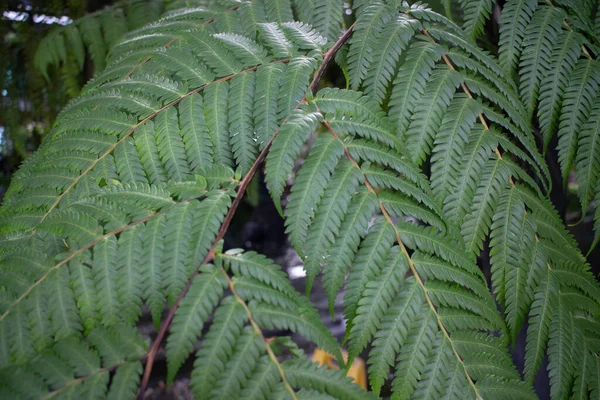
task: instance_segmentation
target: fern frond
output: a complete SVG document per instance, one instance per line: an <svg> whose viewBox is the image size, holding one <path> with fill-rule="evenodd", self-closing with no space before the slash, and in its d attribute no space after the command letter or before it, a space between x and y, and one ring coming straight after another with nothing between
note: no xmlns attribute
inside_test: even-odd
<svg viewBox="0 0 600 400"><path fill-rule="evenodd" d="M408 127L410 120L410 116L414 110L416 101L424 95L425 91L425 86L429 77L433 71L435 63L441 58L443 48L428 41L419 41L411 46L407 53L405 62L401 65L394 81L389 104L390 110L390 114L396 124L398 134L403 134Z"/></svg>
<svg viewBox="0 0 600 400"><path fill-rule="evenodd" d="M397 246L390 250L384 265L379 274L376 274L374 279L369 280L361 294L361 299L356 310L356 316L352 321L352 326L349 336L349 364L364 348L371 340L388 308L392 302L393 297L400 287L404 277L409 268L406 258Z"/></svg>
<svg viewBox="0 0 600 400"><path fill-rule="evenodd" d="M369 230L357 252L354 260L351 266L346 287L346 293L344 297L344 315L347 320L354 321L359 304L368 282L380 275L382 269L386 263L388 258L388 254L391 250L395 239L393 228L386 221L384 217L378 217Z"/></svg>
<svg viewBox="0 0 600 400"><path fill-rule="evenodd" d="M169 363L169 371L168 378L171 383L178 370L192 350L193 344L202 331L204 323L214 308L226 285L225 279L222 277L220 269L210 265L206 265L201 268L200 274L196 276L186 296L178 309L171 326L172 334L168 336L167 347L167 355Z"/></svg>
<svg viewBox="0 0 600 400"><path fill-rule="evenodd" d="M588 59L584 60L582 59L577 62L569 81L569 85L565 92L561 112L558 134L559 141L557 147L559 155L559 161L564 182L565 182L575 161L579 138L579 133L585 121L585 116L589 115L592 109L598 90L600 83L600 64L595 60Z"/></svg>
<svg viewBox="0 0 600 400"><path fill-rule="evenodd" d="M548 339L550 324L556 308L556 303L558 299L558 286L553 277L549 269L545 277L539 285L534 294L534 298L529 317L529 324L527 338L525 360L525 379L532 382L544 356L544 348Z"/></svg>
<svg viewBox="0 0 600 400"><path fill-rule="evenodd" d="M359 246L361 239L365 236L369 222L378 205L377 199L373 194L366 190L359 187L358 191L352 198L346 214L343 220L339 231L346 234L337 237L332 246L329 256L323 261L323 280L331 314L333 313L336 296L344 281L345 276L351 264L353 257Z"/></svg>
<svg viewBox="0 0 600 400"><path fill-rule="evenodd" d="M309 134L315 130L317 122L318 115L301 112L291 114L288 120L281 126L279 134L273 142L272 148L267 157L267 164L265 174L265 181L269 187L269 191L276 207L281 215L283 213L281 209L281 197L287 179L293 170L294 162Z"/></svg>
<svg viewBox="0 0 600 400"><path fill-rule="evenodd" d="M386 96L389 83L391 82L395 72L395 66L407 46L409 41L417 30L421 27L419 21L407 17L403 14L399 14L397 18L393 19L385 25L385 27L375 34L378 45L374 50L372 56L374 62L368 66L367 76L364 81L365 93L369 95L380 103Z"/></svg>
<svg viewBox="0 0 600 400"><path fill-rule="evenodd" d="M600 157L600 143L598 143L600 135L600 105L597 100L591 112L589 118L582 127L578 135L579 139L577 155L575 162L576 172L578 180L578 192L582 210L587 210L589 202L594 196L599 179Z"/></svg>
<svg viewBox="0 0 600 400"><path fill-rule="evenodd" d="M571 74L580 55L582 38L578 34L571 31L562 31L559 35L551 54L551 60L557 60L547 72L542 79L540 86L538 115L540 127L544 140L544 150L546 149L559 123L560 110L564 92L567 86Z"/></svg>
<svg viewBox="0 0 600 400"><path fill-rule="evenodd" d="M506 318L514 340L524 319L531 300L528 284L528 269L533 261L531 251L535 246L535 224L526 216L525 206L515 189L511 188L503 193L498 203L498 211L494 216L494 220L491 227L490 250L492 269L492 283L500 303L504 305L506 312Z"/></svg>
<svg viewBox="0 0 600 400"><path fill-rule="evenodd" d="M530 22L538 2L533 0L508 0L505 4L502 10L500 21L501 23L499 45L499 57L502 68L506 71L508 76L512 76L517 65L521 52L523 39L525 35L526 28Z"/></svg>
<svg viewBox="0 0 600 400"><path fill-rule="evenodd" d="M325 257L335 238L339 236L342 219L346 213L362 177L358 170L348 160L342 160L338 165L332 175L329 187L325 191L317 209L314 219L310 224L304 253L312 255L305 262L305 268L307 272L307 294L311 291L312 284L319 271Z"/></svg>
<svg viewBox="0 0 600 400"><path fill-rule="evenodd" d="M367 76L369 64L373 62L374 55L380 33L383 29L390 21L392 17L392 11L390 7L382 3L377 2L365 8L358 18L355 25L355 34L350 41L350 47L348 53L348 65L350 78L350 85L352 89L356 90L360 87Z"/></svg>
<svg viewBox="0 0 600 400"><path fill-rule="evenodd" d="M476 39L483 34L485 22L489 17L492 11L493 2L489 0L479 0L473 1L463 0L459 0L465 12L463 26L467 34L468 34L474 39Z"/></svg>
<svg viewBox="0 0 600 400"><path fill-rule="evenodd" d="M282 366L288 379L293 386L303 386L311 388L319 392L328 394L338 399L370 399L374 397L362 391L358 385L350 383L350 378L342 378L343 373L324 367L318 367L316 363L311 363L306 360L290 360L283 363Z"/></svg>
<svg viewBox="0 0 600 400"><path fill-rule="evenodd" d="M310 221L314 216L314 210L325 189L328 180L343 153L343 147L340 142L328 135L321 133L317 138L309 156L297 175L295 184L288 199L288 205L285 212L286 216L286 231L289 235L291 243L296 249L301 249L305 240Z"/></svg>
<svg viewBox="0 0 600 400"><path fill-rule="evenodd" d="M218 378L224 370L225 365L231 354L235 343L241 334L243 326L246 320L246 313L240 304L236 302L234 298L228 296L216 310L214 318L216 322L212 324L209 330L203 340L204 346L197 352L190 383L195 397L199 399L208 399L211 391L215 386Z"/></svg>
<svg viewBox="0 0 600 400"><path fill-rule="evenodd" d="M450 105L447 113L444 117L435 139L431 159L431 178L432 186L436 195L440 199L444 199L452 187L455 187L460 175L464 170L461 171L460 166L455 164L453 160L460 159L463 150L469 140L469 133L473 127L478 114L481 112L481 108L477 102L465 96L457 95Z"/></svg>
<svg viewBox="0 0 600 400"><path fill-rule="evenodd" d="M477 254L482 248L483 242L489 231L494 213L494 210L502 192L506 187L510 175L505 163L498 158L487 161L483 171L482 176L474 195L471 211L467 215L463 224L462 223L461 231L468 249Z"/></svg>

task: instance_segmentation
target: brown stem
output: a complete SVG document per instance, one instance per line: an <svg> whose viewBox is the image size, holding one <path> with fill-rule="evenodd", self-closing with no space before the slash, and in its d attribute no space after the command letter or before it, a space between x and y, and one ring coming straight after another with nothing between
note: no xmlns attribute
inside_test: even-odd
<svg viewBox="0 0 600 400"><path fill-rule="evenodd" d="M250 182L267 154L274 139L280 130L278 129L269 141L254 163L249 171L239 185L236 196L229 209L208 253L200 265L203 265L213 260L215 255L215 249L218 244L223 238L239 205ZM157 335L149 351L142 381L138 395L138 399L142 399L147 387L153 365L154 360L162 342L178 308L182 299L187 293L194 279L199 273L200 268L197 268L189 279L170 310Z"/></svg>
<svg viewBox="0 0 600 400"><path fill-rule="evenodd" d="M272 144L280 129L278 128L267 143L240 184L238 188L237 194L224 220L208 253L200 265L206 264L214 259L214 250L219 242L224 236L250 182L268 153ZM191 285L193 280L199 273L199 268L197 268L188 281L180 294L171 308L156 337L149 351L143 377L138 394L138 399L142 400L148 384L153 365L154 360L162 342L177 310L181 301L188 291ZM323 61L317 70L310 85L311 92L316 91L317 84L327 65L351 35L354 25L352 25L336 42L326 54ZM306 101L306 94L301 102L302 103ZM285 124L286 120L281 124Z"/></svg>
<svg viewBox="0 0 600 400"><path fill-rule="evenodd" d="M310 91L314 94L317 88L318 83L320 80L326 68L325 68L333 58L340 48L345 44L352 34L355 24L352 24L328 51L325 53L323 61L320 68L316 72L314 77L310 85Z"/></svg>

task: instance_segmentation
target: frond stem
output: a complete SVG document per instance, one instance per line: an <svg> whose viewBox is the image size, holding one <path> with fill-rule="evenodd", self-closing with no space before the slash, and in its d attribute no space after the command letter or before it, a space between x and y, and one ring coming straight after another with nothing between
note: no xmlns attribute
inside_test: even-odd
<svg viewBox="0 0 600 400"><path fill-rule="evenodd" d="M310 91L314 94L317 88L317 86L327 66L331 60L339 50L346 42L350 37L352 35L355 24L352 24L344 33L325 54L322 64L323 68L319 68L316 73L310 85Z"/></svg>

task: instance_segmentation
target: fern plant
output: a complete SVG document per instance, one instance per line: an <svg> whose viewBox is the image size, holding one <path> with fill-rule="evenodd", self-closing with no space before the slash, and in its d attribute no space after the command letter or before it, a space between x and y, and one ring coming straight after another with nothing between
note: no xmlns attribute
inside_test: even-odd
<svg viewBox="0 0 600 400"><path fill-rule="evenodd" d="M196 347L191 383L195 398L357 399L378 397L389 382L392 398L535 398L532 383L546 354L553 399L598 397L600 290L587 262L548 198L551 176L534 133L533 114L543 82L565 96L559 125L596 143L594 59L586 57L567 84L568 69L548 70L550 84L534 72L556 42L522 17L521 7L546 26L563 9L509 1L499 57L482 50L475 41L491 9L490 1L466 1L463 27L419 3L355 1L351 10L356 22L345 28L343 1L256 0L224 3L225 9L211 14L201 8L180 9L128 35L111 49L105 67L62 112L47 140L14 177L0 213L2 232L0 240L0 391L5 398L131 398L144 395L157 353L164 343L170 382ZM343 362L339 344L326 329L310 300L295 291L282 269L259 253L222 249L222 240L249 184L263 163L271 199L284 217L289 240L305 263L308 293L320 274L331 308L342 287L348 363L368 348L369 393L338 372L311 363L289 337L267 338L264 330L276 328L299 333ZM599 196L595 148L581 146L577 156L588 170L588 200ZM323 72L335 60L347 76L347 88L319 88ZM143 304L149 308L158 333L150 345L135 330ZM515 368L509 350L527 319L525 370ZM282 207L284 190L305 142L313 142ZM491 283L476 264L490 248ZM166 318L160 318L165 304L170 308Z"/></svg>

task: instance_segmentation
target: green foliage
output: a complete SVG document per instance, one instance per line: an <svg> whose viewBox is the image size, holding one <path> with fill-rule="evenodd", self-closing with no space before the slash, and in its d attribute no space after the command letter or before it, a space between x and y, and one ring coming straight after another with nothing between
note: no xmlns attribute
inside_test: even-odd
<svg viewBox="0 0 600 400"><path fill-rule="evenodd" d="M532 383L546 354L553 398L597 395L600 290L576 244L548 199L549 169L542 156L556 132L563 176L575 168L580 184L578 192L584 208L599 198L598 67L590 52L585 22L594 6L558 7L509 0L502 16L499 59L480 48L474 39L483 35L492 2L460 0L465 16L461 27L418 3L355 2L353 31L342 36L344 5L337 1L254 0L222 3L216 8L180 8L118 40L119 30L108 32L102 12L72 26L87 25L82 39L99 73L61 113L46 141L15 175L0 213L0 392L11 398L53 396L131 398L136 393L143 367L148 373L164 334L169 383L194 352L191 386L196 398L372 398L389 386L392 398L535 398ZM274 204L285 218L286 233L305 264L308 294L320 273L331 311L342 288L349 364L367 348L371 394L336 372L310 363L290 338L267 339L265 330L291 331L333 354L343 365L340 347L309 300L296 292L282 268L260 254L233 249L223 252L221 240L246 189L264 160L265 179ZM318 78L336 53L350 89L324 88L317 91ZM133 328L146 304L160 333L150 351ZM508 349L527 320L524 379L514 366ZM478 262L490 248L491 290ZM66 42L62 44L44 65L61 61ZM543 139L539 147L534 134L536 108ZM307 141L307 154L297 172L294 167ZM165 305L171 310L168 318L161 318Z"/></svg>

